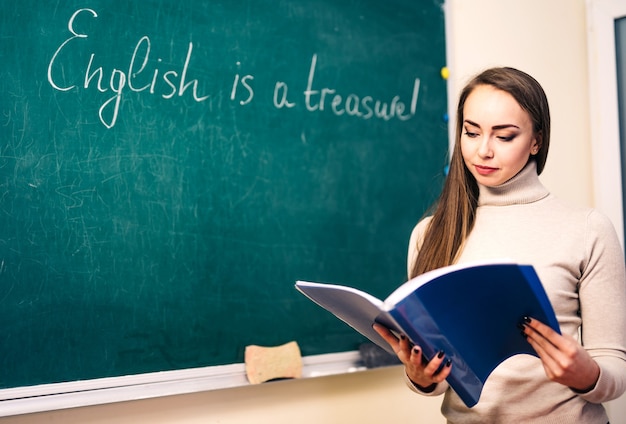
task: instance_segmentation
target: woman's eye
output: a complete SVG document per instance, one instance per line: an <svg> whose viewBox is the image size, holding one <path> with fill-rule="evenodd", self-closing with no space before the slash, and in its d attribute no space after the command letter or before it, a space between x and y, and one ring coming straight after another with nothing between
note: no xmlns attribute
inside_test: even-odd
<svg viewBox="0 0 626 424"><path fill-rule="evenodd" d="M515 135L511 135L509 136L498 136L499 139L503 141L512 141L515 137Z"/></svg>
<svg viewBox="0 0 626 424"><path fill-rule="evenodd" d="M473 132L468 131L466 130L464 134L468 137L470 138L474 138L478 136L478 134Z"/></svg>

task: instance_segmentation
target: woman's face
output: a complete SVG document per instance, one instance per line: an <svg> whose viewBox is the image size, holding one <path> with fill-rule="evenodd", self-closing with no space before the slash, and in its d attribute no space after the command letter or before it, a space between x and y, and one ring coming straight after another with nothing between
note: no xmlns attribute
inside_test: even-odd
<svg viewBox="0 0 626 424"><path fill-rule="evenodd" d="M514 98L506 92L487 85L480 85L473 89L466 100L463 109L463 122L461 138L461 150L465 164L480 185L492 187L501 185L517 174L526 164L531 154L535 155L540 147L536 139L531 119L528 113L522 109Z"/></svg>

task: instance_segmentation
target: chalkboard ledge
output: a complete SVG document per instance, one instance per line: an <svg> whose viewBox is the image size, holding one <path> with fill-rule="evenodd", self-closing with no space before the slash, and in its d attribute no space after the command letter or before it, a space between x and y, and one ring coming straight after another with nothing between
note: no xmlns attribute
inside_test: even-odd
<svg viewBox="0 0 626 424"><path fill-rule="evenodd" d="M248 386L245 370L245 365L241 363L228 365L159 372L107 378L4 389L0 389L0 417L110 403L192 393L211 390ZM347 373L365 370L359 351L315 355L303 357L303 378L309 378Z"/></svg>

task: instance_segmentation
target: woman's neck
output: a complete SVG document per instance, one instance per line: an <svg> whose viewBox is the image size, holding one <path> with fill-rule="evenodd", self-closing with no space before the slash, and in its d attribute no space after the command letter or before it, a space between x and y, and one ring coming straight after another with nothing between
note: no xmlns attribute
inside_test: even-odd
<svg viewBox="0 0 626 424"><path fill-rule="evenodd" d="M538 177L535 162L531 159L526 166L515 176L501 185L493 187L484 186L479 184L479 193L478 206L504 206L531 203L543 199L549 195L549 191L543 186Z"/></svg>

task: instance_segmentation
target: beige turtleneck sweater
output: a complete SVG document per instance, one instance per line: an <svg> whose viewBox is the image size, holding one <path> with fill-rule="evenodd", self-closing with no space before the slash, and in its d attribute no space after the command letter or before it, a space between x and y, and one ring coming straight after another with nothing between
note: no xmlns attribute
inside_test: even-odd
<svg viewBox="0 0 626 424"><path fill-rule="evenodd" d="M503 258L534 265L551 301L563 333L571 335L581 342L600 367L600 377L594 389L584 394L578 394L567 387L548 380L539 359L529 355L518 355L508 359L495 369L486 382L478 404L468 409L444 381L430 395L445 394L441 410L450 423L605 423L609 420L601 403L619 397L626 389L626 281L624 256L612 225L608 219L596 211L568 206L549 193L539 180L533 160L519 174L501 186L491 187L480 186L479 204L475 224L459 259L458 263ZM416 242L421 239L430 218L426 218L416 226L411 236L408 266L410 270L417 253ZM412 389L419 392L415 386L408 384Z"/></svg>

